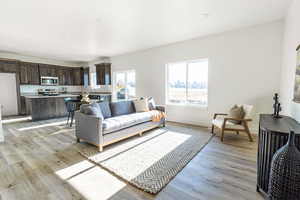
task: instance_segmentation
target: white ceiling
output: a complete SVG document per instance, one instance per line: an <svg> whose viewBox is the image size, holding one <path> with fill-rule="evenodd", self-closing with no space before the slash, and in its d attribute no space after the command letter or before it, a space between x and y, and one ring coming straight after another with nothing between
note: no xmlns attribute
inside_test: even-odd
<svg viewBox="0 0 300 200"><path fill-rule="evenodd" d="M5 51L56 59L72 61L90 61L102 56L112 56L193 38L234 29L282 19L291 0L1 0L0 13L0 51Z"/></svg>

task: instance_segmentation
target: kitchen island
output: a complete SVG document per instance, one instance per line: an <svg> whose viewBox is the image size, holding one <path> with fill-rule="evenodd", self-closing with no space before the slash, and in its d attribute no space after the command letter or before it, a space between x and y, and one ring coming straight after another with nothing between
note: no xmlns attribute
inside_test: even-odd
<svg viewBox="0 0 300 200"><path fill-rule="evenodd" d="M59 94L61 95L54 96L32 95L26 95L22 96L24 104L26 110L25 113L32 116L32 121L35 121L49 119L54 118L65 117L68 115L65 104L64 99L67 98L78 99L80 95L68 94Z"/></svg>

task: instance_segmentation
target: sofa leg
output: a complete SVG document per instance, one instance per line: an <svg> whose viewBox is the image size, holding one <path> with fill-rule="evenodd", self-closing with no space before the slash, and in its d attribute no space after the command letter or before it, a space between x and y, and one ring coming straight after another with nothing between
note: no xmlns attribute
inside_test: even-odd
<svg viewBox="0 0 300 200"><path fill-rule="evenodd" d="M79 143L80 143L80 138L76 138L76 142Z"/></svg>
<svg viewBox="0 0 300 200"><path fill-rule="evenodd" d="M102 152L103 150L103 146L101 145L100 144L98 148L99 152Z"/></svg>
<svg viewBox="0 0 300 200"><path fill-rule="evenodd" d="M140 131L139 136L142 136L142 132L141 133Z"/></svg>

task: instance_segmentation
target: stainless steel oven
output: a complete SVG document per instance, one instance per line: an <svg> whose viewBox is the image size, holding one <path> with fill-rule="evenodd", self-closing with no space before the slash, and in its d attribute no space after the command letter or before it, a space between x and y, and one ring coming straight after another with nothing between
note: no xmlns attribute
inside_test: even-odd
<svg viewBox="0 0 300 200"><path fill-rule="evenodd" d="M59 84L58 81L58 77L41 77L41 85L55 86Z"/></svg>

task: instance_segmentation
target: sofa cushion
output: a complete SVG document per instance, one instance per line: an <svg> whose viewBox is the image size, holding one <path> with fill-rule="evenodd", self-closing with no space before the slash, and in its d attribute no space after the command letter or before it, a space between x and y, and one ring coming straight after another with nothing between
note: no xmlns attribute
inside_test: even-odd
<svg viewBox="0 0 300 200"><path fill-rule="evenodd" d="M142 100L137 100L133 101L136 112L147 112L149 111L148 100L146 99L140 99Z"/></svg>
<svg viewBox="0 0 300 200"><path fill-rule="evenodd" d="M102 122L103 132L105 134L106 134L123 129L138 124L145 122L151 121L153 114L153 112L149 111L150 112L132 113L134 114L123 115L106 119Z"/></svg>
<svg viewBox="0 0 300 200"><path fill-rule="evenodd" d="M80 112L87 115L93 115L95 116L103 119L103 116L101 111L98 105L94 104L84 104L80 106Z"/></svg>
<svg viewBox="0 0 300 200"><path fill-rule="evenodd" d="M97 103L99 106L103 115L104 119L109 118L112 116L111 110L110 107L109 102L100 102L102 103Z"/></svg>
<svg viewBox="0 0 300 200"><path fill-rule="evenodd" d="M112 117L123 115L134 113L135 113L135 109L132 101L120 101L118 102L114 102L110 103L110 105L111 113Z"/></svg>
<svg viewBox="0 0 300 200"><path fill-rule="evenodd" d="M103 119L103 114L102 116L101 109L100 111L97 107L93 106L87 106L86 108L85 106L85 110L84 114L88 115L92 115L97 117Z"/></svg>

